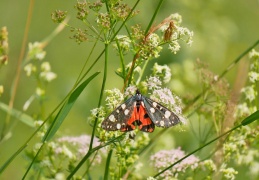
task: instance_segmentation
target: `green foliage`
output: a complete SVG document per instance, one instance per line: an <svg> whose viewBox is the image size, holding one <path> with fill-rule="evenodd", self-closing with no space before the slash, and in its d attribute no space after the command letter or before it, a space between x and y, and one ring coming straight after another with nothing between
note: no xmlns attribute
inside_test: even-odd
<svg viewBox="0 0 259 180"><path fill-rule="evenodd" d="M181 15L175 11L165 15L162 10L164 1L152 2L154 9L145 9L151 6L149 1L97 0L99 1L77 1L70 11L56 10L51 15L51 19L60 26L42 42L27 43L28 27L30 23L27 24L20 57L17 62L17 69L10 93L10 100L1 99L0 108L6 115L0 137L1 146L6 142L12 143L12 135L16 133L13 128L20 129L16 122L21 122L28 128L32 128L33 132L27 140L23 140L19 148L12 149L12 154L7 155L0 169L0 174L5 174L17 158L22 155L26 160L26 170L23 175L23 179L150 179L236 179L246 177L254 179L259 178L258 173L259 156L257 152L259 144L258 139L259 134L258 123L259 61L259 53L254 49L259 45L259 40L233 60L229 66L221 67L222 73L218 75L212 71L211 62L203 59L202 54L197 61L183 59L179 52L187 46L192 45L194 33L183 25L191 22L185 23L186 15ZM102 129L101 124L106 117L117 107L127 99L136 93L136 89L140 89L141 93L162 104L179 116L182 125L174 128L164 129L157 128L152 134L142 132L137 129L131 132L109 131ZM52 106L53 93L47 88L58 81L60 75L52 70L53 62L48 60L46 47L64 26L70 29L70 39L74 40L81 47L87 44L86 50L87 56L76 79L73 85L62 80L61 84L65 84L71 88L57 106ZM87 94L84 111L90 113L83 125L89 128L90 132L79 136L74 132L69 132L76 135L68 135L62 128L63 124L68 123L67 119L74 120L84 115L71 113L79 103L84 93L94 91L94 87L99 90L91 94ZM237 76L243 73L247 78L247 83L234 85L225 76L249 53L249 59L247 73L237 69ZM23 75L34 83L28 89L33 91L26 100L22 100L23 108L14 108L18 85ZM0 37L0 64L1 70L5 68L9 59L9 43L7 27L2 27ZM227 20L222 19L222 25L212 19L210 23L201 22L201 26L206 27L217 24L219 36L226 37L223 24L230 26ZM62 68L70 66L65 58L60 66L64 74L73 75L71 71L66 71ZM202 49L210 54L214 43L204 45ZM3 94L5 84L0 83L0 98ZM199 41L202 31L197 31L198 36L195 41ZM170 60L161 61L166 53ZM115 74L121 81L110 79ZM69 63L76 64L76 59L69 59ZM199 42L191 48L200 49ZM102 75L102 79L98 83L92 84ZM51 112L46 111L47 106L51 106ZM73 126L80 128L78 124L73 122ZM177 96L180 88L182 97ZM208 35L209 40L214 40L212 36ZM64 93L59 86L58 91ZM212 59L219 54L213 54ZM26 147L29 143L33 147ZM27 14L31 14L31 8ZM148 10L148 16L144 15ZM69 18L73 19L68 23ZM27 82L23 82L25 87Z"/></svg>

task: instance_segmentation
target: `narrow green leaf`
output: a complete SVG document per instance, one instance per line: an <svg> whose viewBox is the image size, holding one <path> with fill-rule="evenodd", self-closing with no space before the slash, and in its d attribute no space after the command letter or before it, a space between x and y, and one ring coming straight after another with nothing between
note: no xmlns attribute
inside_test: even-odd
<svg viewBox="0 0 259 180"><path fill-rule="evenodd" d="M258 110L246 118L240 123L244 126L245 126L249 124L258 119L259 119L259 110Z"/></svg>
<svg viewBox="0 0 259 180"><path fill-rule="evenodd" d="M112 158L113 149L111 149L108 154L106 162L105 170L104 174L104 178L102 179L107 180L110 178L108 178L110 166L111 156Z"/></svg>
<svg viewBox="0 0 259 180"><path fill-rule="evenodd" d="M27 146L27 144L25 144L15 152L3 165L3 166L0 167L0 174L4 171L7 166L15 159L18 154L19 156L19 153L23 151Z"/></svg>
<svg viewBox="0 0 259 180"><path fill-rule="evenodd" d="M124 133L116 137L105 143L95 147L90 150L89 152L89 149L87 153L79 163L70 174L67 178L68 179L72 179L73 176L85 162L91 155L93 153L96 151L97 151L102 148L111 144L112 143L121 141L123 137L124 137L126 133Z"/></svg>
<svg viewBox="0 0 259 180"><path fill-rule="evenodd" d="M68 114L75 102L79 96L91 80L97 76L100 72L96 72L82 83L74 90L70 96L67 101L60 110L56 116L53 122L49 128L43 139L43 142L47 140L47 141L51 139L55 134L63 122L65 118Z"/></svg>
<svg viewBox="0 0 259 180"><path fill-rule="evenodd" d="M249 124L258 119L259 119L259 110L258 110L246 118L241 122L242 123L238 125L226 132L217 137L200 147L190 153L177 161L172 164L161 171L152 177L156 178L161 174L174 166L179 163L183 160L195 153L199 151L210 144L224 136L237 129L241 127Z"/></svg>
<svg viewBox="0 0 259 180"><path fill-rule="evenodd" d="M8 113L12 116L16 118L25 124L31 127L32 127L36 126L34 124L34 119L30 116L21 111L17 110L12 108L13 109L8 108L10 107L4 103L0 102L0 109L1 109L7 113Z"/></svg>
<svg viewBox="0 0 259 180"><path fill-rule="evenodd" d="M226 135L239 128L243 125L240 124L236 126L228 131L213 139L206 143L190 153L178 160L172 164L161 171L152 177L156 178L157 177L164 172L170 169L174 166L190 156L204 148L212 143Z"/></svg>
<svg viewBox="0 0 259 180"><path fill-rule="evenodd" d="M123 75L123 73L118 71L114 71L116 72L114 73L123 79L125 78Z"/></svg>

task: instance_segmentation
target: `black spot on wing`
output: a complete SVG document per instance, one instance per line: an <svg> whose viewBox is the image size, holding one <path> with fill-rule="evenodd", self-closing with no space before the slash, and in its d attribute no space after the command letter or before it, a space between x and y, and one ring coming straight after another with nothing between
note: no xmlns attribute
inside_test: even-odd
<svg viewBox="0 0 259 180"><path fill-rule="evenodd" d="M149 114L145 114L144 117L145 119L150 117L147 115Z"/></svg>
<svg viewBox="0 0 259 180"><path fill-rule="evenodd" d="M155 130L155 126L154 123L152 123L149 125L142 126L142 128L140 130L144 132L150 132L150 133L154 131Z"/></svg>

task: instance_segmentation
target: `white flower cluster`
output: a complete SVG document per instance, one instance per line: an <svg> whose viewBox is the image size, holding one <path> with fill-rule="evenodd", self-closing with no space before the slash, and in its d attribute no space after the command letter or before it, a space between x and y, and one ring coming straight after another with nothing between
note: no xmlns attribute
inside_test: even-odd
<svg viewBox="0 0 259 180"><path fill-rule="evenodd" d="M180 47L179 40L180 40L184 41L187 45L191 46L193 41L193 31L190 31L188 28L184 27L181 26L182 20L182 16L177 13L170 15L170 19L173 21L174 27L169 44L168 49L172 51L171 52L175 54L179 51L181 46ZM164 32L168 29L169 25L167 24L160 28L161 31Z"/></svg>
<svg viewBox="0 0 259 180"><path fill-rule="evenodd" d="M123 54L130 51L138 52L139 58L143 60L148 60L158 58L163 48L163 45L168 44L168 48L171 52L175 54L179 51L181 47L179 42L182 41L186 43L187 45L191 45L193 41L192 42L193 36L193 31L191 31L187 28L181 26L182 21L182 17L177 13L169 15L169 17L164 19L161 23L154 27L150 29L147 34L141 34L141 31L136 31L138 32L137 36L117 35L116 38L116 43L114 43L115 49L120 53L122 52ZM144 37L139 39L135 37L140 37L142 36Z"/></svg>
<svg viewBox="0 0 259 180"><path fill-rule="evenodd" d="M55 153L58 155L61 154L65 156L70 159L78 161L87 153L91 141L91 137L88 135L83 135L79 136L74 136L76 137L70 136L65 136L58 139L56 143L57 143L57 145L55 149ZM101 162L101 155L98 153L94 158L94 164L100 164ZM101 144L100 143L98 139L96 138L94 138L93 144L93 148ZM100 149L101 153L105 153L106 152L104 148Z"/></svg>
<svg viewBox="0 0 259 180"><path fill-rule="evenodd" d="M106 106L107 104L108 109L113 110L115 108L123 101L124 97L122 93L121 93L119 89L115 88L111 90L105 90L105 92L107 96L106 100L105 100L106 102Z"/></svg>
<svg viewBox="0 0 259 180"><path fill-rule="evenodd" d="M56 78L58 76L53 72L51 72L51 67L49 62L43 62L41 65L40 79L41 77L42 79L43 80L47 82L50 82Z"/></svg>
<svg viewBox="0 0 259 180"><path fill-rule="evenodd" d="M223 174L224 178L226 178L228 180L234 180L235 179L235 175L238 174L238 170L237 172L234 168L230 167L228 168L221 168L220 170Z"/></svg>
<svg viewBox="0 0 259 180"><path fill-rule="evenodd" d="M114 48L118 51L124 52L122 53L124 54L130 50L131 42L130 38L128 36L124 35L117 35L116 37L117 43L113 45Z"/></svg>
<svg viewBox="0 0 259 180"><path fill-rule="evenodd" d="M31 104L33 100L38 99L36 98L43 100L45 96L46 92L46 88L47 84L53 81L57 77L56 73L52 72L50 63L46 61L42 61L45 57L46 53L43 49L44 44L37 42L33 43L29 43L29 50L27 54L26 65L24 66L24 70L27 76L29 77L33 76L37 81L37 86L35 90L35 93L31 95L25 103L23 107L24 111L28 109Z"/></svg>
<svg viewBox="0 0 259 180"><path fill-rule="evenodd" d="M171 79L172 74L171 73L171 69L166 65L158 65L156 62L153 67L153 76L157 76L161 78L164 84L165 83L169 83Z"/></svg>
<svg viewBox="0 0 259 180"><path fill-rule="evenodd" d="M236 117L242 118L256 111L257 109L257 103L256 103L258 95L258 92L256 88L259 81L259 52L252 50L249 54L249 58L251 59L251 63L250 68L248 75L249 79L248 80L248 85L245 87L241 89L242 94L243 94L246 101L241 103L237 105L235 116Z"/></svg>
<svg viewBox="0 0 259 180"><path fill-rule="evenodd" d="M36 43L29 43L29 48L27 56L28 61L29 60L43 60L45 57L46 53L47 52L43 51L43 44L38 42L34 42Z"/></svg>
<svg viewBox="0 0 259 180"><path fill-rule="evenodd" d="M162 150L156 153L150 157L150 158L153 163L155 168L159 171L163 170L167 167L171 165L175 162L176 162L182 158L186 155L184 151L179 148L178 149L166 150ZM182 161L160 175L163 179L167 179L169 180L177 177L179 173L184 173L189 167L191 170L195 170L198 166L199 159L193 155L192 155L187 158L183 160Z"/></svg>

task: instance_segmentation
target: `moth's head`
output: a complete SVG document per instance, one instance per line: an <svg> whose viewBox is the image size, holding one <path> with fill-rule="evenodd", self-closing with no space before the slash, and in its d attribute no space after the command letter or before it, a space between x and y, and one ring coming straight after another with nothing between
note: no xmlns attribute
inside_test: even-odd
<svg viewBox="0 0 259 180"><path fill-rule="evenodd" d="M137 101L141 101L142 100L142 96L139 90L137 88L136 93L136 95L135 96Z"/></svg>
<svg viewBox="0 0 259 180"><path fill-rule="evenodd" d="M141 94L139 90L137 88L136 93L136 95Z"/></svg>

